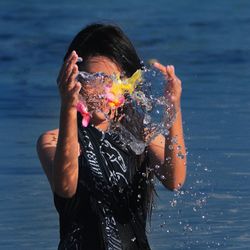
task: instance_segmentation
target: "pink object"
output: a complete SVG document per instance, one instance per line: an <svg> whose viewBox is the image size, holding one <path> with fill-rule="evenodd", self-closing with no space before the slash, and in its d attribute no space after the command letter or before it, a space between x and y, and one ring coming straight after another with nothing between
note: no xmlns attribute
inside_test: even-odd
<svg viewBox="0 0 250 250"><path fill-rule="evenodd" d="M106 98L108 102L111 107L117 107L115 108L119 107L124 104L125 100L125 97L123 95L119 95L115 96L111 91L110 93L110 88L107 87L105 90L106 90Z"/></svg>
<svg viewBox="0 0 250 250"><path fill-rule="evenodd" d="M83 127L87 127L89 123L91 115L90 114L87 110L87 108L82 102L78 102L76 107L77 111L81 113L82 117L82 125Z"/></svg>

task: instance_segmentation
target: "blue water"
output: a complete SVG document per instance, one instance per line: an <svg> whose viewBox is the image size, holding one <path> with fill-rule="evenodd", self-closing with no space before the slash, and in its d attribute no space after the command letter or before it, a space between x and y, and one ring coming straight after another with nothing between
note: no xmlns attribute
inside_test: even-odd
<svg viewBox="0 0 250 250"><path fill-rule="evenodd" d="M249 12L250 2L242 0L233 1L229 0L199 2L194 0L184 1L157 0L153 1L131 0L117 2L113 0L105 1L98 0L86 1L30 1L2 1L0 3L0 73L1 77L0 106L0 249L6 250L49 249L56 249L58 242L58 217L53 205L52 197L47 180L41 169L35 150L36 140L41 132L58 127L59 99L56 83L57 74L65 51L73 36L85 25L94 21L110 21L120 25L132 40L142 59L158 58L162 63L175 65L178 76L182 79L183 85L182 108L186 142L188 150L188 176L182 193L174 193L166 190L158 184L159 199L155 208L149 237L153 250L180 249L249 249L250 241L250 148L250 87L249 83L250 75L250 17Z"/></svg>

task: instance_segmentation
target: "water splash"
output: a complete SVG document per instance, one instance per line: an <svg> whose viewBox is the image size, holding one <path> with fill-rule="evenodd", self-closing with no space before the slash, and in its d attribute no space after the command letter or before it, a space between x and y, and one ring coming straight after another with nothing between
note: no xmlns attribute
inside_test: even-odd
<svg viewBox="0 0 250 250"><path fill-rule="evenodd" d="M80 100L87 108L91 117L94 112L101 113L109 123L110 125L107 131L119 134L121 140L133 150L136 154L140 154L144 151L146 146L159 134L167 135L175 119L176 113L173 105L170 101L169 94L165 94L166 84L166 80L160 71L156 69L146 67L141 70L136 71L134 75L129 78L121 77L118 75L107 75L100 72L92 74L82 71L79 72L77 79L82 85L80 93Z"/></svg>
<svg viewBox="0 0 250 250"><path fill-rule="evenodd" d="M153 211L154 216L159 216L154 218L156 222L151 231L156 235L160 232L164 231L166 235L168 234L171 239L177 236L179 240L178 243L170 247L178 249L216 249L225 248L229 241L229 237L219 238L215 238L215 234L213 234L214 227L211 221L215 218L208 212L208 203L212 200L208 191L211 184L210 182L211 178L210 174L211 170L209 167L204 165L201 156L194 156L190 153L188 164L189 169L188 176L188 183L181 189L169 194L171 196L166 198L165 189L162 193L160 199L164 199L159 206L154 206ZM156 185L160 192L162 188L160 183L157 179ZM177 148L180 145L176 144Z"/></svg>

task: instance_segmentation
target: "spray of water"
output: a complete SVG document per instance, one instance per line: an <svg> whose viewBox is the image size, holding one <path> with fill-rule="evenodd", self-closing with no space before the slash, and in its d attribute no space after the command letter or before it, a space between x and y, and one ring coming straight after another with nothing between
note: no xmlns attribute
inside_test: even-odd
<svg viewBox="0 0 250 250"><path fill-rule="evenodd" d="M80 92L80 101L86 108L86 112L82 112L83 116L88 113L90 117L90 123L93 112L99 112L103 114L110 125L107 132L118 133L124 143L129 146L136 154L141 154L149 143L159 134L167 135L170 128L174 122L176 113L174 107L170 101L169 94L165 92L166 86L166 80L162 74L157 70L153 68L145 68L135 72L130 78L126 78L119 75L107 75L100 72L92 74L86 72L80 71L76 79L82 84L82 88ZM116 114L117 119L113 119L110 115L112 112ZM129 112L123 112L123 110L129 110ZM142 132L142 136L138 135Z"/></svg>
<svg viewBox="0 0 250 250"><path fill-rule="evenodd" d="M102 113L110 125L107 132L118 133L123 143L128 146L137 154L141 154L149 143L159 134L168 135L169 131L175 120L176 112L170 101L169 95L165 90L167 86L166 80L162 74L157 70L153 68L144 68L136 73L130 79L117 75L106 75L100 72L93 74L81 71L77 76L77 80L82 83L82 88L80 92L80 100L86 108L85 113L89 114L91 123L91 117L94 112L98 112ZM167 205L168 216L166 216L161 209L154 207L155 213L159 216L161 221L159 225L155 230L165 231L170 235L175 232L182 239L179 243L183 249L191 249L201 244L205 245L208 248L217 248L222 242L210 241L201 242L200 236L211 230L208 221L208 215L205 211L205 207L209 196L204 190L204 186L208 185L204 180L205 179L201 170L202 164L198 160L198 164L194 162L189 165L195 165L193 176L188 176L194 180L188 188L174 192ZM170 151L176 146L179 151L177 155L180 159L184 159L181 146L177 144L177 138L173 137L169 146ZM142 138L138 136L139 131L135 125L138 120L143 132ZM113 119L110 115L112 112L121 114L118 119ZM133 111L122 114L124 107L129 107ZM160 165L155 165L154 170L160 169ZM209 171L207 167L204 168L205 174ZM123 124L131 124L130 129ZM160 180L166 178L165 176L160 176ZM155 178L149 181L155 182ZM166 158L167 162L171 160ZM136 240L133 237L131 241Z"/></svg>

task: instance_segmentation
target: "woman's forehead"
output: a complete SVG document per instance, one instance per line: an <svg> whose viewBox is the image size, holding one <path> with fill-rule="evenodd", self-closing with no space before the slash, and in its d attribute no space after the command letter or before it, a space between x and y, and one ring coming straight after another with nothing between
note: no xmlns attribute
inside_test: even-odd
<svg viewBox="0 0 250 250"><path fill-rule="evenodd" d="M121 73L119 66L110 59L104 56L94 56L89 58L88 57L86 64L86 71L89 73L103 72L104 73L107 75L111 75Z"/></svg>

